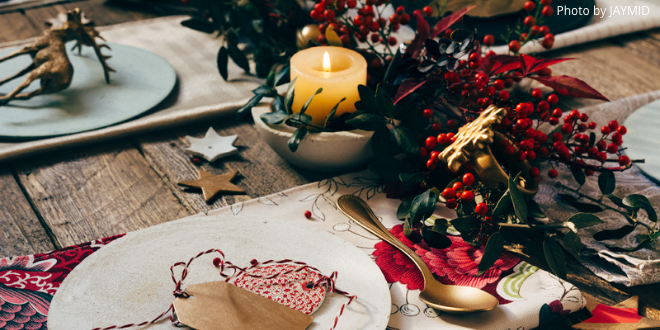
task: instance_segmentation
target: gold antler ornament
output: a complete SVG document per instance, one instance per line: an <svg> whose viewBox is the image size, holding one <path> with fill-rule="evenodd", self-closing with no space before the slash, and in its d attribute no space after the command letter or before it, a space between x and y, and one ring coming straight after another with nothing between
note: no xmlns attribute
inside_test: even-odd
<svg viewBox="0 0 660 330"><path fill-rule="evenodd" d="M493 129L502 122L507 113L505 109L491 105L481 113L479 117L459 129L452 144L448 146L439 154L438 159L448 164L449 170L456 171L467 161L471 162L477 174L485 185L492 189L508 186L508 175L500 164L504 164L509 173L515 175L520 172L521 178L518 189L525 195L534 195L538 190L538 182L528 174L532 166L525 160L520 162L510 156L506 156L499 146L501 140L509 140L505 135Z"/></svg>
<svg viewBox="0 0 660 330"><path fill-rule="evenodd" d="M111 56L103 55L101 51L103 47L110 49L106 44L97 45L95 38L103 39L94 28L84 25L81 10L77 8L68 12L66 21L61 24L55 24L49 29L45 31L30 44L15 51L0 59L1 62L23 55L31 55L33 62L28 67L9 77L0 80L0 85L27 74L26 79L11 92L0 97L0 105L6 104L12 100L25 100L37 95L57 92L68 88L71 83L74 70L67 56L65 45L67 41L76 40L76 44L73 49L78 48L79 54L83 45L93 47L96 54L103 67L106 82L109 83L109 72L116 71L107 65L106 60ZM35 80L40 80L40 88L28 93L20 93Z"/></svg>

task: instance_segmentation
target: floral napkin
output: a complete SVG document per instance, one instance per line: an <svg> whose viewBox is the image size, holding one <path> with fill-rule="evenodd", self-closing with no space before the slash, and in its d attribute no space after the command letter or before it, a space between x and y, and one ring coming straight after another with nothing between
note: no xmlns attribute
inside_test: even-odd
<svg viewBox="0 0 660 330"><path fill-rule="evenodd" d="M209 212L209 214L231 217L235 215L261 217L268 216L283 221L325 230L352 243L371 256L381 269L390 285L392 300L390 319L388 329L526 329L533 328L556 317L576 311L585 306L585 300L576 287L509 254L505 254L483 276L475 277L482 251L469 246L458 237L452 237L452 248L440 250L412 242L402 235L401 222L395 216L399 200L387 199L382 183L369 173L358 173L331 178ZM4 259L0 259L0 315L14 315L12 318L0 318L0 328L20 323L29 329L44 329L49 302L68 273L86 257L117 237L112 237L49 253ZM341 213L335 205L336 199L343 194L353 194L365 199L382 222L406 244L412 247L427 263L435 275L444 283L475 286L493 294L500 300L500 307L490 312L466 315L449 315L429 308L418 299L421 277L410 261L399 252L371 235ZM438 208L436 217L451 217L446 208ZM305 210L312 213L311 220L305 217Z"/></svg>

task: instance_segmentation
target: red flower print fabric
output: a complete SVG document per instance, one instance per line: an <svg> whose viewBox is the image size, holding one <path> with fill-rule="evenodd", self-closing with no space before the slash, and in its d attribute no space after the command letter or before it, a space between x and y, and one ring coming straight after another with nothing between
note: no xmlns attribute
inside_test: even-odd
<svg viewBox="0 0 660 330"><path fill-rule="evenodd" d="M497 294L496 290L499 280L510 273L512 268L521 260L506 250L490 269L480 276L477 276L479 263L483 254L483 248L476 248L464 242L459 236L448 236L452 242L451 247L444 249L430 248L422 241L415 243L403 234L403 225L398 225L389 230L392 234L413 250L421 257L438 280L444 284L461 285L475 287L490 293L497 297L501 305L510 302ZM376 262L383 272L387 281L391 283L398 282L405 284L409 290L423 290L423 278L411 260L386 242L378 242L373 253L376 258Z"/></svg>

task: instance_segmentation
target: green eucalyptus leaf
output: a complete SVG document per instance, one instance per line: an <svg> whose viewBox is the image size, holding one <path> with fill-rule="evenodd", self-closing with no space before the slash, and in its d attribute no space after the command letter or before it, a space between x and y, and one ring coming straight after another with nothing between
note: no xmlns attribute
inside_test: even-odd
<svg viewBox="0 0 660 330"><path fill-rule="evenodd" d="M407 172L404 172L400 173L399 178L400 182L405 185L416 185L423 181L424 180L424 176L420 173L417 172L413 173Z"/></svg>
<svg viewBox="0 0 660 330"><path fill-rule="evenodd" d="M328 123L332 120L335 115L338 108L341 103L346 100L346 97L344 97L333 107L326 118L325 122L325 126L328 126Z"/></svg>
<svg viewBox="0 0 660 330"><path fill-rule="evenodd" d="M497 216L503 214L512 204L510 192L511 191L507 190L498 201L496 204L495 208L493 210L493 216Z"/></svg>
<svg viewBox="0 0 660 330"><path fill-rule="evenodd" d="M546 238L543 243L543 249L545 258L552 271L559 277L565 280L567 279L566 270L566 264L565 260L564 253L560 245L554 239L550 238Z"/></svg>
<svg viewBox="0 0 660 330"><path fill-rule="evenodd" d="M481 275L494 265L494 264L499 258L503 250L504 246L504 240L502 235L498 231L490 236L487 243L481 260L478 267L478 271L477 276Z"/></svg>
<svg viewBox="0 0 660 330"><path fill-rule="evenodd" d="M657 215L653 207L647 197L639 194L632 194L625 197L622 201L623 204L632 208L645 210L650 220L656 222L658 221Z"/></svg>
<svg viewBox="0 0 660 330"><path fill-rule="evenodd" d="M434 225L432 229L434 231L440 233L444 235L446 234L450 224L448 220L443 218L438 218L436 219L435 220Z"/></svg>
<svg viewBox="0 0 660 330"><path fill-rule="evenodd" d="M356 110L362 110L368 113L378 113L379 111L378 106L376 102L375 93L372 89L366 86L362 85L358 85L358 93L361 99L355 103Z"/></svg>
<svg viewBox="0 0 660 330"><path fill-rule="evenodd" d="M603 195L606 197L616 205L623 208L630 210L634 209L624 204L622 199L614 195L610 194L605 194L607 195Z"/></svg>
<svg viewBox="0 0 660 330"><path fill-rule="evenodd" d="M189 28L202 32L210 34L216 31L215 25L208 20L194 17L187 20L182 21L181 24L182 25Z"/></svg>
<svg viewBox="0 0 660 330"><path fill-rule="evenodd" d="M415 197L412 202L410 212L412 223L414 224L420 221L424 221L424 220L432 215L437 201L437 196L430 190L428 190L423 193Z"/></svg>
<svg viewBox="0 0 660 330"><path fill-rule="evenodd" d="M578 255L584 246L581 242L579 235L572 231L568 231L564 237L563 243L564 242L564 247L571 249Z"/></svg>
<svg viewBox="0 0 660 330"><path fill-rule="evenodd" d="M263 94L260 94L253 96L245 105L238 110L236 114L236 118L240 118L248 114L254 106L258 104L264 96Z"/></svg>
<svg viewBox="0 0 660 330"><path fill-rule="evenodd" d="M228 80L228 51L226 47L222 46L219 51L217 57L217 67L222 78L226 81Z"/></svg>
<svg viewBox="0 0 660 330"><path fill-rule="evenodd" d="M294 133L287 143L289 148L291 152L295 152L297 149L301 141L307 133L307 127L305 126L300 126Z"/></svg>
<svg viewBox="0 0 660 330"><path fill-rule="evenodd" d="M518 173L515 178L511 175L509 175L509 183L508 181L509 189L509 193L514 207L514 211L519 221L527 222L527 217L528 215L527 210L527 206L524 198L517 185L520 179L521 173Z"/></svg>
<svg viewBox="0 0 660 330"><path fill-rule="evenodd" d="M286 64L278 73L275 78L275 86L279 86L287 82L287 81L290 76L290 65Z"/></svg>
<svg viewBox="0 0 660 330"><path fill-rule="evenodd" d="M586 213L580 213L572 215L567 221L571 222L575 225L577 229L581 229L599 224L604 223L601 219L596 216L592 214Z"/></svg>
<svg viewBox="0 0 660 330"><path fill-rule="evenodd" d="M546 217L545 213L541 210L540 206L533 200L528 200L527 202L528 216L539 219L542 219Z"/></svg>
<svg viewBox="0 0 660 330"><path fill-rule="evenodd" d="M263 113L260 117L261 120L265 123L269 125L277 125L282 123L289 116L285 113L281 112L269 112L267 113Z"/></svg>
<svg viewBox="0 0 660 330"><path fill-rule="evenodd" d="M589 147L593 147L595 143L596 136L595 133L591 132L589 135L589 140L588 145Z"/></svg>
<svg viewBox="0 0 660 330"><path fill-rule="evenodd" d="M410 218L410 210L412 202L415 196L409 196L402 201L397 209L397 217L399 220L403 220L407 218Z"/></svg>
<svg viewBox="0 0 660 330"><path fill-rule="evenodd" d="M403 232L405 236L409 236L412 232L412 228L413 228L410 218L407 218L404 223L403 228Z"/></svg>
<svg viewBox="0 0 660 330"><path fill-rule="evenodd" d="M246 56L238 47L238 43L237 36L233 33L227 33L227 41L228 53L233 62L241 68L248 74L250 70L249 62Z"/></svg>
<svg viewBox="0 0 660 330"><path fill-rule="evenodd" d="M583 169L580 168L575 166L570 166L570 170L577 183L581 186L585 184L586 180L586 176Z"/></svg>
<svg viewBox="0 0 660 330"><path fill-rule="evenodd" d="M362 113L346 121L347 124L359 129L370 131L375 131L381 128L386 127L387 119L381 115L370 113Z"/></svg>
<svg viewBox="0 0 660 330"><path fill-rule="evenodd" d="M598 185L603 195L604 194L611 194L614 190L616 185L616 181L615 176L613 172L603 172L599 175L598 180Z"/></svg>
<svg viewBox="0 0 660 330"><path fill-rule="evenodd" d="M378 85L376 92L376 102L381 114L391 119L394 115L395 110L393 102L391 97L386 92L384 86Z"/></svg>
<svg viewBox="0 0 660 330"><path fill-rule="evenodd" d="M300 111L300 113L305 113L308 107L312 101L315 96L319 94L323 91L323 88L318 88L313 95L310 96L304 104Z"/></svg>
<svg viewBox="0 0 660 330"><path fill-rule="evenodd" d="M413 135L408 128L398 126L393 128L392 132L397 143L397 144L401 149L410 154L417 154L419 151L419 147L416 143Z"/></svg>
<svg viewBox="0 0 660 330"><path fill-rule="evenodd" d="M252 91L254 95L262 94L265 96L269 97L273 97L277 95L277 91L273 88L266 85L261 85Z"/></svg>
<svg viewBox="0 0 660 330"><path fill-rule="evenodd" d="M477 224L477 219L472 215L468 215L468 216L456 218L456 219L451 220L451 225L457 230L462 233L466 233L472 230Z"/></svg>
<svg viewBox="0 0 660 330"><path fill-rule="evenodd" d="M595 240L600 241L604 240L617 239L621 239L629 234L635 229L635 225L626 225L614 230L604 230L594 234L593 236Z"/></svg>
<svg viewBox="0 0 660 330"><path fill-rule="evenodd" d="M430 247L438 249L444 249L450 247L453 242L446 236L433 230L422 228L421 233L424 240L427 244Z"/></svg>
<svg viewBox="0 0 660 330"><path fill-rule="evenodd" d="M284 101L285 102L286 110L288 114L293 114L292 105L294 99L295 91L295 82L297 78L297 77L292 81L290 82L287 91Z"/></svg>

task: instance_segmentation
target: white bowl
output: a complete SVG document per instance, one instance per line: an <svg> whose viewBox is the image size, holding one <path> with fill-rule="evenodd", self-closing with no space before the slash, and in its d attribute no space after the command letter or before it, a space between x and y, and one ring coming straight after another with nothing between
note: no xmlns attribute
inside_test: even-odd
<svg viewBox="0 0 660 330"><path fill-rule="evenodd" d="M252 114L256 128L260 135L271 148L287 162L305 169L324 172L331 172L351 170L363 165L373 158L370 142L373 132L360 130L333 132L308 133L300 143L296 152L291 152L287 143L292 136L296 128L285 126L269 126L260 119L261 114L271 111L271 105L261 105L253 107Z"/></svg>

